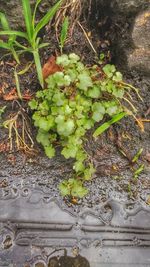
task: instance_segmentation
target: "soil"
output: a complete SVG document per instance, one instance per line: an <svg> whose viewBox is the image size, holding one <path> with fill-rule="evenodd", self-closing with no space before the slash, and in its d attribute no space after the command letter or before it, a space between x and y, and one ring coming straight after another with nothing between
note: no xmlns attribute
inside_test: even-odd
<svg viewBox="0 0 150 267"><path fill-rule="evenodd" d="M150 142L149 123L144 123L145 130L143 133L133 118L128 117L112 127L95 141L92 137L92 132L88 133L85 146L91 156L96 167L96 174L92 181L86 183L90 193L82 200L78 200L76 205L68 198L64 199L64 205L68 205L73 212L79 212L83 207L96 208L99 204L104 203L109 199L114 197L120 199L135 201L149 205L150 187ZM47 159L43 152L41 147L36 143L36 130L33 126L31 118L32 114L28 107L28 100L39 88L34 63L26 74L19 76L22 95L25 95L23 101L18 100L6 101L5 98L10 98L10 94L16 86L13 74L16 64L10 56L2 59L0 63L0 71L1 81L0 85L1 95L0 106L6 106L6 110L3 116L3 122L20 110L26 114L26 118L28 122L28 130L32 137L34 144L34 150L17 150L13 135L13 149L10 151L8 136L8 130L1 127L0 136L0 159L1 163L0 178L0 186L7 196L11 189L19 191L23 188L30 187L36 188L44 193L57 197L61 203L62 199L57 188L61 180L69 177L72 169L72 160L66 161L59 153L59 146L57 155L53 160ZM81 23L83 27L89 35L95 48L99 54L103 52L107 55L107 61L113 63L118 64L118 68L121 68L124 73L124 79L136 87L139 88L143 101L139 100L136 95L132 93L134 104L138 110L138 117L145 119L149 119L150 94L149 87L149 78L144 75L133 70L129 72L126 68L125 59L118 60L118 54L121 58L121 53L120 46L115 44L120 40L130 36L130 30L132 27L132 20L128 18L124 17L122 24L126 27L117 26L121 19L117 17L108 10L109 17L104 13L96 14L94 21L92 8L87 22L83 14ZM86 39L84 34L80 26L76 24L73 34L68 40L64 50L65 53L74 52L80 55L83 61L88 64L93 64L95 61L95 55ZM50 46L41 51L42 65L46 62L49 56L59 54L59 48L54 29L51 25L47 25L45 32L41 33L44 42L50 42ZM21 65L17 69L23 69L33 58L29 55L25 55L21 57ZM131 160L141 148L143 149L142 155L134 165ZM134 172L144 163L144 169L137 179L134 179ZM18 124L21 129L22 122L18 120ZM26 142L31 145L28 137ZM128 43L130 42L130 38L128 38ZM117 37L116 34L116 26L117 28Z"/></svg>

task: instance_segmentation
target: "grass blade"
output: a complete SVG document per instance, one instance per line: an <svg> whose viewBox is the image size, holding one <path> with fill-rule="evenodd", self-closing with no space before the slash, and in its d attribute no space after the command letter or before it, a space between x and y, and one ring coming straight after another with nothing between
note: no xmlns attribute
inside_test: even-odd
<svg viewBox="0 0 150 267"><path fill-rule="evenodd" d="M141 148L136 154L133 158L132 161L133 163L137 162L143 151L143 148Z"/></svg>
<svg viewBox="0 0 150 267"><path fill-rule="evenodd" d="M42 0L37 0L36 3L33 14L32 21L32 26L34 30L35 24L35 19L37 8L40 3Z"/></svg>
<svg viewBox="0 0 150 267"><path fill-rule="evenodd" d="M136 171L134 173L134 178L135 180L138 179L138 178L141 173L142 172L143 172L145 166L144 165L143 163L142 165L140 165Z"/></svg>
<svg viewBox="0 0 150 267"><path fill-rule="evenodd" d="M0 12L0 20L2 27L4 31L8 31L11 30L10 25L9 27L9 23L4 13ZM12 35L11 37L10 35L8 42L9 40L10 46L12 43L12 46L16 38L16 35Z"/></svg>
<svg viewBox="0 0 150 267"><path fill-rule="evenodd" d="M49 43L43 43L38 46L39 49L42 48L49 46Z"/></svg>
<svg viewBox="0 0 150 267"><path fill-rule="evenodd" d="M14 35L25 38L28 40L28 37L26 33L19 31L12 30L9 30L5 31L0 31L0 35L8 35L9 36Z"/></svg>
<svg viewBox="0 0 150 267"><path fill-rule="evenodd" d="M14 74L15 80L17 92L19 99L22 99L22 94L21 93L19 80L18 75L15 69Z"/></svg>
<svg viewBox="0 0 150 267"><path fill-rule="evenodd" d="M17 53L14 48L13 46L11 49L11 51L13 56L17 63L20 64L20 61Z"/></svg>
<svg viewBox="0 0 150 267"><path fill-rule="evenodd" d="M38 77L40 84L42 88L44 87L44 83L42 71L42 67L41 64L38 50L34 50L36 51L33 51L33 54L36 67Z"/></svg>
<svg viewBox="0 0 150 267"><path fill-rule="evenodd" d="M42 28L51 20L59 8L61 3L62 3L62 0L61 0L57 2L46 14L40 21L37 25L35 29L34 36L34 40L36 39L37 35Z"/></svg>
<svg viewBox="0 0 150 267"><path fill-rule="evenodd" d="M28 73L28 71L32 65L33 63L34 62L29 62L24 69L18 72L17 74L20 75L24 75L27 71Z"/></svg>
<svg viewBox="0 0 150 267"><path fill-rule="evenodd" d="M28 47L23 46L23 45L16 41L14 41L14 45L18 47L23 49L24 50L28 49Z"/></svg>
<svg viewBox="0 0 150 267"><path fill-rule="evenodd" d="M4 13L0 12L0 20L3 30L10 30L10 27L7 19Z"/></svg>
<svg viewBox="0 0 150 267"><path fill-rule="evenodd" d="M28 36L28 38L30 41L30 42L32 41L33 33L32 17L31 7L30 5L30 1L28 0L22 0L23 11L24 15L25 23Z"/></svg>
<svg viewBox="0 0 150 267"><path fill-rule="evenodd" d="M10 48L9 44L6 43L2 41L0 41L0 48L2 48L10 50Z"/></svg>
<svg viewBox="0 0 150 267"><path fill-rule="evenodd" d="M20 64L19 58L16 51L15 50L13 46L7 43L0 41L0 48L6 49L10 51L11 51L11 52L13 55L17 63Z"/></svg>
<svg viewBox="0 0 150 267"><path fill-rule="evenodd" d="M123 112L116 115L114 115L112 119L107 122L103 124L99 127L97 128L93 135L93 137L96 137L101 134L109 128L112 124L117 122L127 115L127 113L125 112Z"/></svg>
<svg viewBox="0 0 150 267"><path fill-rule="evenodd" d="M69 26L69 21L68 17L65 17L64 21L62 25L62 28L60 38L60 43L61 53L62 55L62 51L66 40Z"/></svg>

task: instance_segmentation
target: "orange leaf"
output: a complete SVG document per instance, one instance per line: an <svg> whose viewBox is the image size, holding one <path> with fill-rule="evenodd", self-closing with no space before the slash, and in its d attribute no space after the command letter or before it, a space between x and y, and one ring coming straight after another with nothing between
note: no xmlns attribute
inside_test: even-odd
<svg viewBox="0 0 150 267"><path fill-rule="evenodd" d="M62 71L62 68L58 65L56 64L56 60L55 56L51 56L48 60L44 65L42 71L44 80L50 75L51 75L57 72L58 71Z"/></svg>
<svg viewBox="0 0 150 267"><path fill-rule="evenodd" d="M15 88L11 88L13 89L8 93L3 95L3 99L7 101L10 101L18 99L18 95Z"/></svg>
<svg viewBox="0 0 150 267"><path fill-rule="evenodd" d="M16 88L12 88L11 91L6 94L3 95L3 99L6 101L11 101L19 99L19 97L17 93ZM32 96L33 95L29 93L29 90L26 90L24 94L22 96L23 99L26 100L31 100Z"/></svg>
<svg viewBox="0 0 150 267"><path fill-rule="evenodd" d="M33 94L30 93L29 90L26 90L22 97L23 97L24 100L31 100L33 95Z"/></svg>

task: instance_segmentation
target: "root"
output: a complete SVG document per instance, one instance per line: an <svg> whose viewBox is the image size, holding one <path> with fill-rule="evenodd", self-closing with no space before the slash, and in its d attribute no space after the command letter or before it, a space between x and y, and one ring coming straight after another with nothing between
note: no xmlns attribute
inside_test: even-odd
<svg viewBox="0 0 150 267"><path fill-rule="evenodd" d="M31 129L30 131L29 121L27 116L22 108L20 107L19 111L13 114L11 114L9 118L5 121L4 120L3 126L8 129L9 134L8 136L10 152L11 152L14 150L20 151L21 150L28 154L32 155L36 152L33 148L34 146L34 142L31 135Z"/></svg>

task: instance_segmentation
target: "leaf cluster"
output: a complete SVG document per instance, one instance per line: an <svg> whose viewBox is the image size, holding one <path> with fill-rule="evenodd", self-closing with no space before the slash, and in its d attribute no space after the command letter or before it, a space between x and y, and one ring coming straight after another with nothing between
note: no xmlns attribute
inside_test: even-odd
<svg viewBox="0 0 150 267"><path fill-rule="evenodd" d="M32 99L29 104L31 109L34 110L33 118L35 126L38 127L37 141L43 146L46 154L50 158L55 157L55 143L59 142L62 147L61 154L67 159L72 158L74 159L73 172L73 177L62 182L59 187L63 196L70 195L81 197L87 194L87 190L84 186L84 182L91 179L95 170L90 158L84 148L84 140L87 131L93 128L95 124L101 122L106 115L110 117L119 116L112 120L111 124L115 122L123 117L123 108L120 103L120 99L124 96L124 89L120 86L120 82L122 79L122 75L117 71L113 65L107 65L102 69L96 65L91 67L85 66L81 61L79 56L73 53L68 55L64 54L58 57L56 63L62 67L62 71L57 72L47 78L47 88L36 93L35 99ZM104 128L108 129L108 124Z"/></svg>

